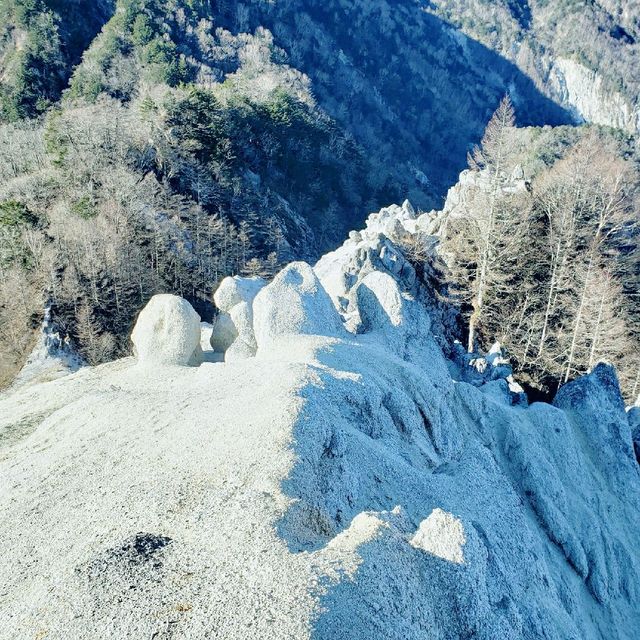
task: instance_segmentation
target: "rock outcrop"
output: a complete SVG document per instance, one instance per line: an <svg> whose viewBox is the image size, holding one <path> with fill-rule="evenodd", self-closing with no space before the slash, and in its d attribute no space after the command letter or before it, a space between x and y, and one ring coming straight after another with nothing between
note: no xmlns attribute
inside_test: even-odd
<svg viewBox="0 0 640 640"><path fill-rule="evenodd" d="M412 229L434 225L429 213L417 217L408 204L372 216L367 227L313 267L305 263L288 264L269 284L239 279L225 281L214 298L234 329L211 340L232 349L252 335L256 342L232 366L206 358L199 367L163 366L188 363L197 349L199 319L188 303L172 296L156 296L141 313L133 335L139 363L126 359L0 395L0 525L1 638L43 637L89 640L105 637L198 637L288 639L422 640L426 638L501 640L635 640L640 622L640 554L636 540L640 524L640 468L633 448L637 430L636 410L625 411L614 372L607 364L562 388L554 404L513 402L508 389L509 371L499 345L473 363L446 360L434 333L436 324L414 269L396 245Z"/></svg>
<svg viewBox="0 0 640 640"><path fill-rule="evenodd" d="M252 277L244 278L235 276L224 278L214 295L214 301L220 312L216 316L211 337L211 345L214 350L223 353L227 362L249 358L255 355L257 347L253 326L253 302L258 293L266 284L265 280L259 277Z"/></svg>
<svg viewBox="0 0 640 640"><path fill-rule="evenodd" d="M44 310L44 315L37 342L18 375L12 384L13 389L29 384L51 380L73 373L83 366L85 362L71 346L69 338L51 319L51 309L48 305Z"/></svg>
<svg viewBox="0 0 640 640"><path fill-rule="evenodd" d="M406 292L415 292L416 278L415 271L396 244L413 239L418 230L428 237L430 230L431 214L423 214L418 217L409 202L405 201L402 207L394 205L372 214L367 218L364 230L351 232L349 237L340 248L323 256L314 267L322 284L334 301L337 307L347 318L358 308L354 296L360 281L370 273L375 271L391 275Z"/></svg>
<svg viewBox="0 0 640 640"><path fill-rule="evenodd" d="M154 295L138 316L131 338L138 362L142 365L194 365L199 364L201 357L200 334L200 317L186 300L174 295L166 294Z"/></svg>
<svg viewBox="0 0 640 640"><path fill-rule="evenodd" d="M551 95L574 113L579 121L589 122L619 129L633 135L640 133L640 105L634 104L622 94L607 87L601 75L572 59L560 57L550 66L548 84Z"/></svg>
<svg viewBox="0 0 640 640"><path fill-rule="evenodd" d="M341 320L330 299L312 268L304 262L295 262L287 266L275 277L273 281L258 294L254 302L254 329L259 349L267 348L275 341L283 337L295 335L316 335L330 337L345 337L345 332Z"/></svg>

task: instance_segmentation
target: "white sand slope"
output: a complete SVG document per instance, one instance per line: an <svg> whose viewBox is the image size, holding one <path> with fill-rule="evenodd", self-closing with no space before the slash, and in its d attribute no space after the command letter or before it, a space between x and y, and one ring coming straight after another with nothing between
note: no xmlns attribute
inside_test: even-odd
<svg viewBox="0 0 640 640"><path fill-rule="evenodd" d="M131 360L84 371L51 384L29 389L2 402L1 414L0 537L4 544L0 569L0 638L140 638L185 637L195 638L304 637L308 634L312 576L306 564L291 554L272 526L289 504L279 486L293 465L289 445L298 401L294 390L304 381L304 368L265 364L249 367L205 363L198 368L138 369ZM135 548L137 533L139 548L167 538L167 545L145 555ZM246 384L255 391L249 398L237 391ZM19 442L6 447L8 437Z"/></svg>
<svg viewBox="0 0 640 640"><path fill-rule="evenodd" d="M0 395L0 639L57 639L150 638L423 640L427 639L635 639L640 625L640 475L629 424L612 369L600 364L592 374L563 388L554 404L515 405L506 380L497 379L480 387L454 380L432 333L430 318L407 264L389 250L389 237L362 235L325 260L316 280L308 266L297 262L259 292L250 317L255 327L257 355L222 363L206 352L200 366L178 366L127 359ZM396 209L402 221L413 222L411 208ZM164 349L174 333L161 323ZM333 308L321 283L328 282Z"/></svg>

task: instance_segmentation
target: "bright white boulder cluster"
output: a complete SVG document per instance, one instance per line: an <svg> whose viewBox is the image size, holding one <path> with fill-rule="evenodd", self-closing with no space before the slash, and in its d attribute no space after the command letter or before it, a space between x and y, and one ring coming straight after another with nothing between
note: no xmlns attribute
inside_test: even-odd
<svg viewBox="0 0 640 640"><path fill-rule="evenodd" d="M255 356L257 347L253 324L253 302L258 293L267 284L261 277L244 278L237 276L224 278L214 295L214 301L220 312L215 319L211 340L211 345L214 350L225 354L225 361L230 362Z"/></svg>
<svg viewBox="0 0 640 640"><path fill-rule="evenodd" d="M345 337L346 333L340 317L314 271L306 262L296 262L288 265L268 284L261 278L228 277L223 280L214 295L214 301L219 311L215 320L211 341L212 349L225 353L225 361L229 362L255 356L258 348L265 349L280 338L293 335L316 335L338 337Z"/></svg>
<svg viewBox="0 0 640 640"><path fill-rule="evenodd" d="M297 335L314 335L344 339L349 334L375 334L393 351L404 357L410 350L409 343L428 333L431 321L422 304L416 303L421 293L414 268L394 243L410 240L420 235L420 242L429 242L428 232L434 230L434 214L423 214L418 217L408 201L400 207L394 205L369 216L366 228L360 232L352 232L342 247L322 258L313 268L304 262L295 262L285 267L268 285L260 278L225 277L214 295L214 301L219 311L215 320L211 343L213 350L225 354L226 362L251 357L282 337Z"/></svg>

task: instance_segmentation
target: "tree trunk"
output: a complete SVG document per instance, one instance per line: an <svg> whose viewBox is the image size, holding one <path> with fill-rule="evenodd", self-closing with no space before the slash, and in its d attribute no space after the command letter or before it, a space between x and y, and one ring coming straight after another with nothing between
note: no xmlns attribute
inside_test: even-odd
<svg viewBox="0 0 640 640"><path fill-rule="evenodd" d="M600 329L602 318L604 306L605 298L605 292L603 291L601 295L597 319L594 331L594 335L592 341L588 366L588 370L592 370L594 363L595 359L595 355L598 343L600 334Z"/></svg>
<svg viewBox="0 0 640 640"><path fill-rule="evenodd" d="M558 269L561 244L559 239L554 257L551 278L545 311L542 331L537 352L537 357L540 358L543 352L545 342L547 333L549 320L553 307L552 303L554 299L555 290L557 283L556 281Z"/></svg>
<svg viewBox="0 0 640 640"><path fill-rule="evenodd" d="M588 288L594 258L592 250L589 262L581 296L580 303L575 320L570 351L567 363L567 367L564 378L564 384L568 381L570 374L576 349L582 315L585 307Z"/></svg>

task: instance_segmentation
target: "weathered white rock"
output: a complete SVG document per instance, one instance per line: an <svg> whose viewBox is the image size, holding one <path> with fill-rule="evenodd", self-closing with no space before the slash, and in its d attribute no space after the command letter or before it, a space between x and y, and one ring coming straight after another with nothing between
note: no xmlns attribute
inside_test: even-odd
<svg viewBox="0 0 640 640"><path fill-rule="evenodd" d="M15 389L26 384L31 384L37 382L42 382L65 376L76 371L86 364L82 359L79 354L74 351L67 336L56 327L51 318L51 307L47 306L44 310L44 316L37 342L18 375L11 386Z"/></svg>
<svg viewBox="0 0 640 640"><path fill-rule="evenodd" d="M560 57L555 60L550 69L548 84L554 99L574 113L581 119L585 121L625 130L629 133L636 134L640 129L640 106L631 104L625 96L607 86L603 76L573 59Z"/></svg>
<svg viewBox="0 0 640 640"><path fill-rule="evenodd" d="M361 320L361 328L363 332L379 331L388 332L400 327L404 320L404 314L403 299L395 279L386 273L375 271L366 275L360 283L356 291L357 304Z"/></svg>
<svg viewBox="0 0 640 640"><path fill-rule="evenodd" d="M136 356L140 364L151 365L196 365L201 358L200 335L200 317L185 299L169 294L159 294L152 297L139 315L131 336Z"/></svg>
<svg viewBox="0 0 640 640"><path fill-rule="evenodd" d="M459 564L464 563L464 547L466 540L462 522L451 514L436 507L426 519L422 521L416 533L410 541L413 546L438 557Z"/></svg>
<svg viewBox="0 0 640 640"><path fill-rule="evenodd" d="M251 347L251 346L242 340L236 340L225 353L224 360L226 362L234 362L254 357L256 354L256 349Z"/></svg>
<svg viewBox="0 0 640 640"><path fill-rule="evenodd" d="M391 236L398 240L410 233L406 226L415 228L415 219L390 218L389 210L383 210L379 213L371 215L367 221L367 228L360 234L347 241L339 248L320 259L314 268L323 286L332 298L336 307L346 314L355 311L353 293L363 278L369 273L376 271L392 274L396 280L400 281L406 290L411 290L416 285L416 272L399 249L390 240ZM399 216L403 215L403 210L397 207L395 211Z"/></svg>
<svg viewBox="0 0 640 640"><path fill-rule="evenodd" d="M259 291L266 285L266 281L262 278L257 276L251 277L230 276L223 279L220 284L214 295L214 301L217 307L222 311L229 312L233 307L242 302L251 304Z"/></svg>
<svg viewBox="0 0 640 640"><path fill-rule="evenodd" d="M342 337L346 333L339 316L329 296L311 267L305 262L294 262L283 269L268 286L261 290L254 300L253 308L255 337L259 348L266 346L281 336L298 334L334 337Z"/></svg>
<svg viewBox="0 0 640 640"><path fill-rule="evenodd" d="M257 348L253 326L253 314L252 305L246 302L240 302L230 309L229 314L237 334L236 338L226 351L225 356L225 361L228 362L240 360L255 356Z"/></svg>
<svg viewBox="0 0 640 640"><path fill-rule="evenodd" d="M225 353L225 361L239 360L254 356L256 351L256 345L253 328L253 314L252 307L254 299L260 290L266 285L266 281L259 277L245 277L234 276L224 278L214 295L214 301L220 312L216 318L211 340L212 347L216 351Z"/></svg>
<svg viewBox="0 0 640 640"><path fill-rule="evenodd" d="M231 317L227 312L222 311L214 318L210 342L211 346L215 352L225 353L230 346L231 346L238 336L238 332Z"/></svg>
<svg viewBox="0 0 640 640"><path fill-rule="evenodd" d="M405 199L402 205L402 209L404 213L406 218L411 219L415 218L416 214L415 210L412 205L408 199Z"/></svg>

